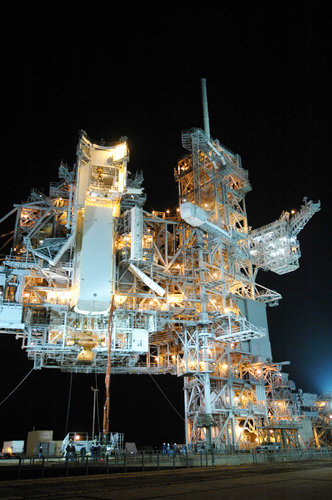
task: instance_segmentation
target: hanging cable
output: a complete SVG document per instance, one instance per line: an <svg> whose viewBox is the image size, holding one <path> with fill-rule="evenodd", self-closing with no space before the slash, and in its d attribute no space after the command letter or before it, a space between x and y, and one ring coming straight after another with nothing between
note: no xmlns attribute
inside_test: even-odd
<svg viewBox="0 0 332 500"><path fill-rule="evenodd" d="M183 417L174 406L163 391L159 385L150 373L149 375L157 386L158 388L161 392L172 407L177 414L181 419L184 423L184 419Z"/></svg>
<svg viewBox="0 0 332 500"><path fill-rule="evenodd" d="M15 392L18 388L28 377L34 369L33 367L29 372L21 381L15 388L15 389L8 394L0 403L0 406Z"/></svg>
<svg viewBox="0 0 332 500"><path fill-rule="evenodd" d="M97 416L97 420L98 436L100 436L101 429L100 428L100 423L99 406L98 391L99 393L98 385L97 374L95 371L95 387L97 390L96 394L96 398Z"/></svg>
<svg viewBox="0 0 332 500"><path fill-rule="evenodd" d="M63 435L67 436L68 432L69 419L71 400L72 386L73 372L70 372L69 392L68 399L66 416L65 429L65 434Z"/></svg>

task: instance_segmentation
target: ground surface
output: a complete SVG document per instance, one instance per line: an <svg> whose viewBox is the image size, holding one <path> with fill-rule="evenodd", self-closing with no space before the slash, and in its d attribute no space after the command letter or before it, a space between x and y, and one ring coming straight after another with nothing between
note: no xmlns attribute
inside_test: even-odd
<svg viewBox="0 0 332 500"><path fill-rule="evenodd" d="M177 499L182 500L247 499L274 500L300 499L302 500L315 499L323 500L332 498L332 460L327 460L323 461L228 467L211 467L162 471L62 478L52 478L33 480L5 481L0 483L0 498L4 500L36 499L91 500L110 500Z"/></svg>

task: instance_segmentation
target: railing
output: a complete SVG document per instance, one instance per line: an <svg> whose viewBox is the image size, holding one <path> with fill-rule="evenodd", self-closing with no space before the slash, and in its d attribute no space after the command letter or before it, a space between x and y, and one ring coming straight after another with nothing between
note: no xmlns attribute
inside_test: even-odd
<svg viewBox="0 0 332 500"><path fill-rule="evenodd" d="M149 470L169 470L178 468L205 467L220 465L233 466L237 465L312 460L330 460L332 456L332 450L315 450L283 449L274 452L266 451L259 452L242 450L232 453L213 450L208 452L204 450L193 452L186 452L182 450L175 454L172 449L169 454L154 450L139 452L135 454L121 453L112 456L96 457L45 457L41 458L33 457L23 457L0 460L0 480L31 478L56 477L117 473L122 472L133 472Z"/></svg>

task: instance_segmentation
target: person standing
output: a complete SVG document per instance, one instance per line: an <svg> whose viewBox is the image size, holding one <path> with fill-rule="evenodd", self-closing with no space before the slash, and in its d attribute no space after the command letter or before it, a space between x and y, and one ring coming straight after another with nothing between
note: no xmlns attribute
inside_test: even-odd
<svg viewBox="0 0 332 500"><path fill-rule="evenodd" d="M71 446L70 453L71 461L74 461L76 458L76 451L75 446L73 443Z"/></svg>
<svg viewBox="0 0 332 500"><path fill-rule="evenodd" d="M86 449L85 446L83 446L80 451L81 461L84 462L85 460L86 453Z"/></svg>
<svg viewBox="0 0 332 500"><path fill-rule="evenodd" d="M68 445L66 447L66 462L68 462L70 458L71 452L71 446L68 442Z"/></svg>
<svg viewBox="0 0 332 500"><path fill-rule="evenodd" d="M96 450L96 461L99 461L100 460L100 456L101 450L100 443L97 443Z"/></svg>

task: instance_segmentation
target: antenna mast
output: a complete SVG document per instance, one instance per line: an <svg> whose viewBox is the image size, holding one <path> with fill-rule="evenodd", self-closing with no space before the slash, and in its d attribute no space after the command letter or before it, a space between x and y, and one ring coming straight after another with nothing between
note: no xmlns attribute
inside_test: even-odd
<svg viewBox="0 0 332 500"><path fill-rule="evenodd" d="M204 131L208 140L210 140L210 130L209 119L208 106L207 93L206 84L206 80L205 78L201 78L201 82L202 100L203 113L204 125Z"/></svg>

